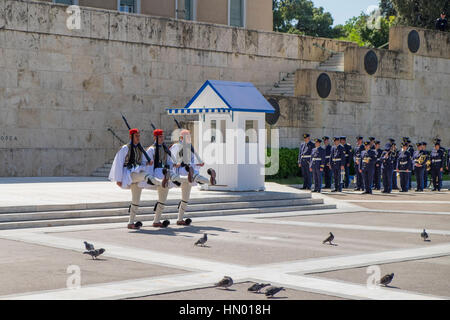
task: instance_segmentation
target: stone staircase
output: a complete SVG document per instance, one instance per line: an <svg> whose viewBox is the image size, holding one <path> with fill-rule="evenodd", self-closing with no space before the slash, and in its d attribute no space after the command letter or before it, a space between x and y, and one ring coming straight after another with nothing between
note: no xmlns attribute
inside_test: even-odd
<svg viewBox="0 0 450 320"><path fill-rule="evenodd" d="M96 169L91 175L91 176L98 177L108 177L110 172L113 160L109 160L111 161L106 162L103 166Z"/></svg>
<svg viewBox="0 0 450 320"><path fill-rule="evenodd" d="M273 95L290 96L294 96L295 80L295 72L291 72L293 73L287 73L283 78L265 93L268 95Z"/></svg>
<svg viewBox="0 0 450 320"><path fill-rule="evenodd" d="M126 224L128 220L128 208L129 202L114 202L112 203L101 203L66 205L54 205L19 207L10 208L6 207L0 207L0 230L11 229L95 224L112 223L120 222ZM336 209L335 205L325 205L322 199L313 199L309 193L261 192L250 192L247 194L231 195L197 198L191 199L186 216L191 218L198 217L231 215L298 211L313 210ZM149 226L154 217L153 212L154 201L142 201L139 212L138 219L144 222L144 226ZM163 219L176 219L179 199L171 199L166 202L166 207L163 215Z"/></svg>
<svg viewBox="0 0 450 320"><path fill-rule="evenodd" d="M295 84L295 72L291 73L288 73L277 83L265 93L267 95L293 96L294 96ZM344 72L344 52L334 52L328 59L321 63L317 68L319 70L334 72Z"/></svg>
<svg viewBox="0 0 450 320"><path fill-rule="evenodd" d="M344 55L343 51L338 53L334 53L325 61L321 63L317 69L332 72L332 71L337 72L344 72Z"/></svg>

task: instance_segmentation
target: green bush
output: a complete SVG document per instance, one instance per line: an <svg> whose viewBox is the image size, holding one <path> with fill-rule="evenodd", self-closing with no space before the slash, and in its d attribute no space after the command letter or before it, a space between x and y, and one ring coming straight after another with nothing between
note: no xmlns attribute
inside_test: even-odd
<svg viewBox="0 0 450 320"><path fill-rule="evenodd" d="M267 175L266 178L271 179L283 179L294 176L301 176L301 168L298 167L298 160L299 148L292 149L286 148L279 148L279 170L277 174L273 175ZM267 150L267 155L270 156L271 154L271 150L269 147ZM268 167L270 166L270 163L265 166Z"/></svg>

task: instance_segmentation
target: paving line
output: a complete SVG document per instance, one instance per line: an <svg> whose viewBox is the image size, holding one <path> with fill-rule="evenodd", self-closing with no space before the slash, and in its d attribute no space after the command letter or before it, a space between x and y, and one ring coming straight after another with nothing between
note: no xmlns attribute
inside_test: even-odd
<svg viewBox="0 0 450 320"><path fill-rule="evenodd" d="M243 218L236 218L232 220L244 222L266 224L293 225L309 227L325 228L331 228L353 230L376 231L388 232L405 233L421 233L424 229L414 228L385 227L379 226L367 226L363 225L341 224L326 223L312 222L288 221L279 220L275 219L269 219L265 220L261 219ZM449 236L450 234L450 230L427 229L428 234L435 234Z"/></svg>
<svg viewBox="0 0 450 320"><path fill-rule="evenodd" d="M411 204L415 203L416 204L450 204L450 201L446 201L420 200L365 200L361 199L357 200L355 199L352 199L348 200L344 200L344 201L352 203L396 203Z"/></svg>
<svg viewBox="0 0 450 320"><path fill-rule="evenodd" d="M416 248L394 250L364 254L318 258L313 259L301 260L291 262L277 263L261 266L264 271L276 273L297 273L306 274L354 268L375 265L425 259L450 255L450 243Z"/></svg>
<svg viewBox="0 0 450 320"><path fill-rule="evenodd" d="M450 215L450 212L446 212L428 211L421 211L401 210L387 210L375 209L371 209L367 208L366 210L359 210L362 212L366 212L383 213L387 213L404 214L408 214L427 215Z"/></svg>
<svg viewBox="0 0 450 320"><path fill-rule="evenodd" d="M258 272L255 276L258 278L277 285L304 291L346 298L355 299L393 300L437 300L446 299L446 298L411 292L395 289L382 288L380 287L372 288L362 285L325 279L279 273L270 272Z"/></svg>

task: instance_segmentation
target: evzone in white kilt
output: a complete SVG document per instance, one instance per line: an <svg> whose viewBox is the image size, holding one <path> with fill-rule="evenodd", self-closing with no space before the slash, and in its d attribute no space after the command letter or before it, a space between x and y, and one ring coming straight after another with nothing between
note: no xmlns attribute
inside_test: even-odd
<svg viewBox="0 0 450 320"><path fill-rule="evenodd" d="M191 152L190 135L189 130L182 130L180 136L180 141L171 146L170 150L175 164L170 174L170 179L176 184L181 186L182 196L178 206L178 214L177 225L188 225L191 223L191 219L182 220L188 205L192 186L199 184L208 184L212 185L216 184L216 179L215 181L216 174L213 169L208 169L209 179L199 174L198 167L205 165L198 155Z"/></svg>

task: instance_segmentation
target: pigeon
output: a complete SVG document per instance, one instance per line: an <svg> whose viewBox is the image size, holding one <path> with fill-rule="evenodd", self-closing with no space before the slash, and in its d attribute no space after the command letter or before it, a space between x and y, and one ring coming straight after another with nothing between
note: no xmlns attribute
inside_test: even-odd
<svg viewBox="0 0 450 320"><path fill-rule="evenodd" d="M205 233L202 238L201 238L195 242L194 246L199 245L201 245L203 247L207 241L207 234Z"/></svg>
<svg viewBox="0 0 450 320"><path fill-rule="evenodd" d="M388 274L382 277L379 283L380 284L386 286L393 280L394 274L395 273L390 273L392 274Z"/></svg>
<svg viewBox="0 0 450 320"><path fill-rule="evenodd" d="M224 276L224 278L222 280L215 284L216 287L222 287L228 289L228 287L232 286L233 285L233 281L231 277L227 276Z"/></svg>
<svg viewBox="0 0 450 320"><path fill-rule="evenodd" d="M94 245L90 243L89 243L86 241L84 241L85 246L86 250L90 251L95 250Z"/></svg>
<svg viewBox="0 0 450 320"><path fill-rule="evenodd" d="M270 284L258 283L253 284L250 288L249 286L248 291L255 292L259 293L261 289L263 289L265 287L270 286Z"/></svg>
<svg viewBox="0 0 450 320"><path fill-rule="evenodd" d="M429 237L428 234L424 228L422 234L421 232L421 237L422 237L425 242L428 238Z"/></svg>
<svg viewBox="0 0 450 320"><path fill-rule="evenodd" d="M272 297L276 294L281 291L285 291L286 290L282 287L274 287L272 286L268 288L265 293L265 294L268 298L269 296Z"/></svg>
<svg viewBox="0 0 450 320"><path fill-rule="evenodd" d="M324 245L326 242L330 242L329 243L331 246L333 239L334 241L334 236L330 231L330 234L323 242Z"/></svg>
<svg viewBox="0 0 450 320"><path fill-rule="evenodd" d="M92 259L97 259L97 257L105 252L105 249L101 248L101 249L92 250L88 251L85 251L84 254L86 254L91 255Z"/></svg>

